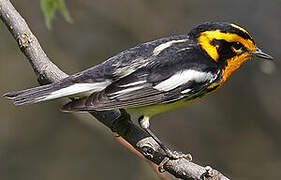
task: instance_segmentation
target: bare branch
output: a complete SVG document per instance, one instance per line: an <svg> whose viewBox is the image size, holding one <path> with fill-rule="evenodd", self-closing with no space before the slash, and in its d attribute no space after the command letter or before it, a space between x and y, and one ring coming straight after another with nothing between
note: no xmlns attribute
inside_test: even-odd
<svg viewBox="0 0 281 180"><path fill-rule="evenodd" d="M41 47L37 39L31 31L25 21L12 5L9 0L0 0L0 17L18 43L19 47L29 61L32 66L40 84L44 84L54 82L62 79L68 76L53 63L49 59ZM159 165L166 156L157 143L144 131L139 127L130 121L130 116L124 111L107 111L99 112L94 111L90 112L95 118L113 131L117 133L145 157L154 163ZM185 159L178 159L176 160L170 160L165 164L164 169L178 178L187 179L192 179L225 180L229 180L219 172L208 167L203 167L196 164Z"/></svg>

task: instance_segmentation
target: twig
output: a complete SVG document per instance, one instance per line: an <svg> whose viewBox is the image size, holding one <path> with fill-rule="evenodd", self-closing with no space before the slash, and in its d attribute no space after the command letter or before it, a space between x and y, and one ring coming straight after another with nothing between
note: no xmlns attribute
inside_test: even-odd
<svg viewBox="0 0 281 180"><path fill-rule="evenodd" d="M117 133L116 136L116 140L128 149L130 150L139 157L146 160L158 176L160 179L161 180L167 180L167 174L163 173L161 173L158 169L158 165L157 165L151 161L147 159L138 151L130 144L126 141L120 136Z"/></svg>
<svg viewBox="0 0 281 180"><path fill-rule="evenodd" d="M50 60L42 49L37 39L31 31L25 21L13 6L9 0L0 0L0 18L7 27L17 42L21 50L27 58L32 66L40 84L44 84L54 82L62 79L68 76L53 63ZM161 161L165 158L165 154L154 140L144 131L130 121L130 116L123 110L121 114L119 111L106 111L100 112L92 111L91 113L95 118L113 131L117 133L145 157L149 160L159 165ZM177 160L170 160L164 167L165 170L170 173L179 178L186 179L192 179L225 180L229 180L219 172L209 167L203 167L196 164L185 159L179 159Z"/></svg>

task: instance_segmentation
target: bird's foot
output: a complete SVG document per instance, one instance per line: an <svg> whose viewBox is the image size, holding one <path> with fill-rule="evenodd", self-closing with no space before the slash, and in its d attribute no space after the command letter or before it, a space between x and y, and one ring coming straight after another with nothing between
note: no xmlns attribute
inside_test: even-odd
<svg viewBox="0 0 281 180"><path fill-rule="evenodd" d="M175 160L183 158L189 160L187 161L192 161L192 157L191 154L185 154L181 152L173 151L169 150L171 149L165 148L164 150L167 156L167 157L164 158L161 162L158 167L159 172L163 173L164 172L165 172L164 166L171 160Z"/></svg>
<svg viewBox="0 0 281 180"><path fill-rule="evenodd" d="M191 154L185 154L181 152L173 151L172 152L169 148L168 150L165 150L165 152L169 158L174 160L182 158L189 160L187 161L192 161L192 157Z"/></svg>

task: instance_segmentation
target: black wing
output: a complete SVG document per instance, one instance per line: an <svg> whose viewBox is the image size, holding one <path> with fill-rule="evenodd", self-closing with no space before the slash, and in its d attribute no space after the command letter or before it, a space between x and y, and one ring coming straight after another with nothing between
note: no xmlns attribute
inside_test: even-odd
<svg viewBox="0 0 281 180"><path fill-rule="evenodd" d="M208 90L207 87L218 80L220 76L215 63L211 64L207 60L205 64L203 61L207 57L199 57L204 55L195 51L200 50L197 49L183 44L180 46L172 47L178 49L172 49L168 48L159 54L156 59L145 66L126 76L114 82L102 91L94 93L85 98L72 101L63 107L63 110L68 111L91 110L104 110L120 108L128 108L173 102L186 97L193 99L192 98L199 96Z"/></svg>

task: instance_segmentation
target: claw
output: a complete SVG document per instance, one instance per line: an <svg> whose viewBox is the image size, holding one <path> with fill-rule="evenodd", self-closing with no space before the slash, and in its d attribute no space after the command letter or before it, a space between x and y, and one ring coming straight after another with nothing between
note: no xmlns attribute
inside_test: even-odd
<svg viewBox="0 0 281 180"><path fill-rule="evenodd" d="M164 166L170 159L167 157L165 157L161 162L159 165L158 169L160 173L164 173L165 171Z"/></svg>
<svg viewBox="0 0 281 180"><path fill-rule="evenodd" d="M166 152L167 156L167 157L164 158L161 162L158 167L159 172L161 173L165 172L164 165L166 165L167 162L171 160L169 159L173 159L174 160L183 158L189 160L187 161L192 161L192 157L191 154L185 154L181 152L173 151L173 152L169 150L169 151Z"/></svg>
<svg viewBox="0 0 281 180"><path fill-rule="evenodd" d="M208 166L205 167L206 172L205 173L205 177L213 177L214 175L214 173L212 167Z"/></svg>
<svg viewBox="0 0 281 180"><path fill-rule="evenodd" d="M186 157L185 157L188 161L192 161L192 155L190 154L186 154Z"/></svg>
<svg viewBox="0 0 281 180"><path fill-rule="evenodd" d="M185 154L181 152L174 151L168 150L170 149L165 149L165 151L167 155L170 159L177 159L184 158L188 160L188 161L192 161L192 157L191 154Z"/></svg>

